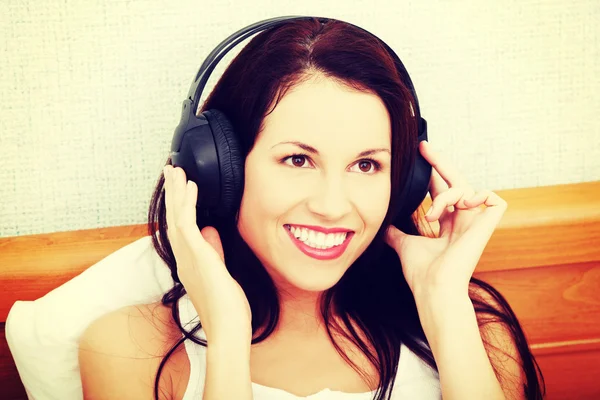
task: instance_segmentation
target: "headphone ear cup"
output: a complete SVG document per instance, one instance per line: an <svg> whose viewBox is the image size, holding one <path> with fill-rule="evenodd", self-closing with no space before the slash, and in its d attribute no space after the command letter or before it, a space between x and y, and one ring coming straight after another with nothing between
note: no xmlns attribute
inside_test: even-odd
<svg viewBox="0 0 600 400"><path fill-rule="evenodd" d="M406 183L401 193L399 203L400 208L395 217L393 224L406 231L407 227L407 223L411 216L425 199L429 191L432 168L431 164L425 159L418 148L412 170L407 174Z"/></svg>
<svg viewBox="0 0 600 400"><path fill-rule="evenodd" d="M239 206L243 191L244 169L244 158L241 150L241 146L231 123L225 115L225 114L215 109L211 109L203 112L209 123L212 132L216 147L220 172L221 191L220 196L220 202L215 212L217 216L222 216L233 215Z"/></svg>
<svg viewBox="0 0 600 400"><path fill-rule="evenodd" d="M414 167L408 203L410 214L414 213L424 200L429 192L432 170L432 166L423 156L420 152L418 149Z"/></svg>

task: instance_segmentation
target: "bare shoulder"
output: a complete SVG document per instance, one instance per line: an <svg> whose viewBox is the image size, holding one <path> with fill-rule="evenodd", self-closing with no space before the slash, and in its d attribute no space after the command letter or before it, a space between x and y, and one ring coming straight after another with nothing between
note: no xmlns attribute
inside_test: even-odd
<svg viewBox="0 0 600 400"><path fill-rule="evenodd" d="M85 399L99 400L121 398L146 400L154 399L154 384L158 369L165 355L182 335L172 319L170 308L159 303L128 306L107 314L94 321L85 331L79 341L79 362L84 395ZM159 400L176 399L177 385L180 381L188 382L184 376L186 371L189 378L189 361L186 367L187 358L181 345L166 364L159 382Z"/></svg>

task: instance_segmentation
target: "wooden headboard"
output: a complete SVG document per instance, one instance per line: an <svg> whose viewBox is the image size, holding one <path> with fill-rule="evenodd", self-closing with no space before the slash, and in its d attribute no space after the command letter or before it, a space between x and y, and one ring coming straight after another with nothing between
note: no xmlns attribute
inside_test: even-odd
<svg viewBox="0 0 600 400"><path fill-rule="evenodd" d="M508 300L522 324L546 379L548 399L600 399L600 181L586 183L497 191L509 204L508 210L485 250L475 275L494 285ZM0 388L4 400L27 399L6 343L4 332L4 323L9 310L16 300L35 300L75 276L107 255L147 234L145 224L68 232L0 238L0 366Z"/></svg>

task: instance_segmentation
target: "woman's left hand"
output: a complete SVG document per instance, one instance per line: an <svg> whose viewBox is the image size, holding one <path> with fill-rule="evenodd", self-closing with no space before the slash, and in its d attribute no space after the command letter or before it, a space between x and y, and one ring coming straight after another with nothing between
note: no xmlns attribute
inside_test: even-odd
<svg viewBox="0 0 600 400"><path fill-rule="evenodd" d="M439 236L433 238L405 234L392 225L386 233L386 242L399 254L405 278L415 297L435 293L466 295L470 279L491 236L507 208L507 202L493 192L487 190L476 193L461 174L440 154L432 149L428 142L424 141L419 144L422 156L433 166L430 189L432 205L425 219L430 222L439 220L440 227Z"/></svg>

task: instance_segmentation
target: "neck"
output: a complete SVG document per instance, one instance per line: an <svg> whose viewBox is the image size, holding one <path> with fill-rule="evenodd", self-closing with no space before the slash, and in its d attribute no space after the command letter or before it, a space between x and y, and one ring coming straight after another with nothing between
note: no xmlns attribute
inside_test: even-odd
<svg viewBox="0 0 600 400"><path fill-rule="evenodd" d="M324 329L320 306L320 301L323 291L308 291L300 289L284 284L277 284L277 288L280 302L280 320L277 330L289 332L294 331L298 333L309 334L320 332Z"/></svg>

